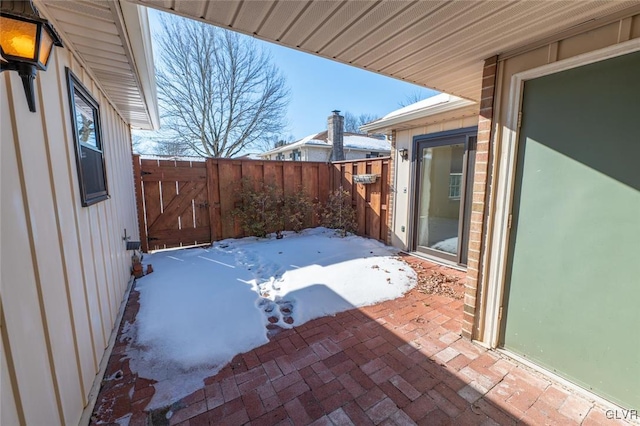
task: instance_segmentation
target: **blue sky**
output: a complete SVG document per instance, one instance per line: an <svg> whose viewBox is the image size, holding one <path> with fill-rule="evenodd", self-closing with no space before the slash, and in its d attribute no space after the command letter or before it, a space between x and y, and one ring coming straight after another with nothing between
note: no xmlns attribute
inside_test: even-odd
<svg viewBox="0 0 640 426"><path fill-rule="evenodd" d="M432 96L438 92L350 66L274 44L258 40L259 45L270 51L273 59L285 76L291 93L287 119L289 124L284 133L297 139L326 129L326 121L332 110L348 111L357 115L365 113L382 116L400 107L399 103L418 91L425 98ZM149 8L149 16L152 33L160 29L158 17L163 13Z"/></svg>

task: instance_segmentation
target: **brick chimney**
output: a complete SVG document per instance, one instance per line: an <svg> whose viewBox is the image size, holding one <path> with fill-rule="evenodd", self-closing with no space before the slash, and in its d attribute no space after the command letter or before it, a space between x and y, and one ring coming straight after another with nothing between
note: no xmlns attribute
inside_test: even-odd
<svg viewBox="0 0 640 426"><path fill-rule="evenodd" d="M344 117L340 115L338 110L334 110L328 118L328 124L327 128L328 132L328 141L332 146L331 161L341 161L345 159L343 146L344 134Z"/></svg>

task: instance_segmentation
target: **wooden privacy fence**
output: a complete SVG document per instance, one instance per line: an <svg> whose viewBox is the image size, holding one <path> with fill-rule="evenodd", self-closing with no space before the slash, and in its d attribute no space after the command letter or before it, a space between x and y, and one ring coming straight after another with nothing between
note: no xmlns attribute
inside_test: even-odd
<svg viewBox="0 0 640 426"><path fill-rule="evenodd" d="M141 159L139 155L134 155L133 159L140 234L143 251L211 243L218 240L245 236L237 220L233 217L232 212L240 203L240 183L245 178L274 185L286 194L303 190L314 203L324 205L332 191L342 186L352 194L353 205L356 209L359 235L386 241L388 232L389 158L381 158L333 163L226 159L209 158L205 160ZM366 185L353 183L354 174L379 174L375 183ZM307 226L315 226L319 224L317 216L313 215L308 221Z"/></svg>
<svg viewBox="0 0 640 426"><path fill-rule="evenodd" d="M389 244L389 193L391 186L389 170L390 158L380 158L352 161L346 161L330 163L333 169L331 186L334 191L341 186L351 194L353 204L356 209L357 227L357 234L379 240ZM373 174L378 175L377 181L371 184L353 183L353 175Z"/></svg>

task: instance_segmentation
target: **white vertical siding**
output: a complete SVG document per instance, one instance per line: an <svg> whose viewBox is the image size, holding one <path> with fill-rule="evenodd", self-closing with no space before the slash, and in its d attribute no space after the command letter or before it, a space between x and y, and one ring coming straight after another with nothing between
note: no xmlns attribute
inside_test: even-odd
<svg viewBox="0 0 640 426"><path fill-rule="evenodd" d="M1 261L2 289L1 424L68 425L78 424L120 306L130 277L129 258L123 239L124 229L137 240L137 220L131 158L130 129L67 50L58 48L54 52L48 71L39 73L36 82L37 113L29 113L20 80L14 71L0 74L1 142ZM100 104L103 145L110 198L87 208L81 206L65 69L70 68Z"/></svg>
<svg viewBox="0 0 640 426"><path fill-rule="evenodd" d="M331 149L321 148L306 147L303 152L305 155L305 161L314 161L325 162L329 161L329 158L331 154Z"/></svg>
<svg viewBox="0 0 640 426"><path fill-rule="evenodd" d="M366 159L367 154L371 153L370 152L366 151L355 150L351 150L348 148L344 148L345 158L345 160L353 160Z"/></svg>
<svg viewBox="0 0 640 426"><path fill-rule="evenodd" d="M22 395L29 396L29 403L37 406L38 410L23 410L19 413L27 424L44 424L48 421L59 422L59 412L50 365L38 291L38 285L31 241L32 237L27 211L29 207L26 203L22 181L23 172L20 166L14 133L13 123L15 114L10 105L20 108L28 108L22 92L16 92L12 88L20 88L17 77L5 72L0 75L3 80L0 86L0 99L2 103L0 157L2 162L0 171L1 199L1 244L0 248L2 265L0 269L2 289L3 318L2 331L3 349L9 353L2 358L8 360L10 355L13 362L13 371L8 372L13 382L11 389L18 391L18 395L13 395L14 401ZM7 408L3 406L3 416Z"/></svg>
<svg viewBox="0 0 640 426"><path fill-rule="evenodd" d="M2 339L0 349L0 415L0 424L5 425L17 425L22 422L18 414L18 405L20 403L15 400L12 385L12 378L10 377L10 368L6 357L7 353Z"/></svg>

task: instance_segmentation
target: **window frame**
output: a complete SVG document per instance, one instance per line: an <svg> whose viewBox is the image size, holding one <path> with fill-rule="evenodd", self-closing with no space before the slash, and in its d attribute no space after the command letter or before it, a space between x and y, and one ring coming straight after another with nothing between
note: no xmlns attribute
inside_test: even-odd
<svg viewBox="0 0 640 426"><path fill-rule="evenodd" d="M108 191L108 185L101 127L101 117L99 104L69 68L66 68L71 124L74 143L79 186L82 206L87 207L95 204L110 198ZM88 193L86 188L82 165L82 147L100 153L101 158L102 170L102 175L104 186L104 190ZM81 142L79 137L76 119L76 107L75 96L78 96L92 108L94 118L95 146Z"/></svg>
<svg viewBox="0 0 640 426"><path fill-rule="evenodd" d="M410 187L414 193L409 202L409 236L407 244L407 249L438 260L452 263L461 267L467 267L468 257L468 241L470 230L470 223L472 204L473 181L476 161L477 138L478 126L472 126L458 129L419 135L414 136L412 140L412 150L410 170ZM420 191L419 175L421 165L420 152L422 148L453 145L453 138L460 138L460 142L465 144L462 168L461 196L459 200L449 198L450 202L459 201L460 205L458 232L458 245L459 249L457 255L450 255L444 252L430 249L424 250L418 250L417 240L419 195Z"/></svg>
<svg viewBox="0 0 640 426"><path fill-rule="evenodd" d="M449 172L449 200L456 201L461 199L463 182L463 172ZM457 189L457 195L452 193L452 189ZM457 182L453 182L451 178L456 178Z"/></svg>
<svg viewBox="0 0 640 426"><path fill-rule="evenodd" d="M293 149L290 155L291 160L294 161L302 161L301 150L297 149Z"/></svg>

